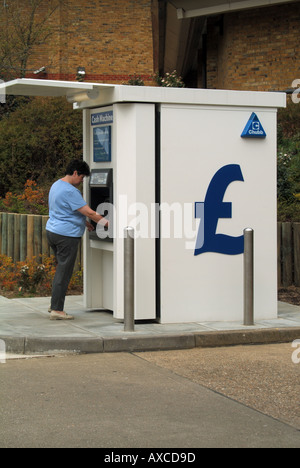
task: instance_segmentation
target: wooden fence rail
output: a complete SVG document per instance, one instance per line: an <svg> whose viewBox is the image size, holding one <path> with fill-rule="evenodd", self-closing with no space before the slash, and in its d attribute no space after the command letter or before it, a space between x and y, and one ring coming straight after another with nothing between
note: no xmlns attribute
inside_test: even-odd
<svg viewBox="0 0 300 468"><path fill-rule="evenodd" d="M48 216L20 214L0 213L0 254L6 255L13 258L14 262L25 261L34 257L34 256L38 257L41 255L49 256L53 254L48 243L46 233L46 224L48 220ZM82 264L82 245L80 245L76 262L75 271L80 271Z"/></svg>
<svg viewBox="0 0 300 468"><path fill-rule="evenodd" d="M278 223L278 282L279 286L287 287L293 285L300 287L300 223L289 223Z"/></svg>

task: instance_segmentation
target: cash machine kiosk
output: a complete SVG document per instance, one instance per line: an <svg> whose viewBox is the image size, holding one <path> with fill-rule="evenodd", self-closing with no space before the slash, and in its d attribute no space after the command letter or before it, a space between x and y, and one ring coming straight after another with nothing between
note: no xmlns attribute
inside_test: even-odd
<svg viewBox="0 0 300 468"><path fill-rule="evenodd" d="M243 320L243 229L249 226L255 230L255 315L257 320L277 317L276 166L276 106L285 106L286 96L280 94L193 90L167 90L120 87L126 101L84 110L85 126L85 158L93 170L88 192L92 206L100 205L98 211L107 214L113 227L108 235L100 226L97 238L86 238L86 306L90 308L107 308L113 310L115 318L122 320L124 299L123 232L125 226L133 226L136 232L135 279L135 319L158 320L162 323Z"/></svg>
<svg viewBox="0 0 300 468"><path fill-rule="evenodd" d="M84 294L86 307L90 309L109 309L116 319L124 319L124 227L131 226L135 228L135 318L139 320L157 320L163 323L226 321L241 321L243 314L243 230L250 226L255 232L255 316L257 320L277 318L277 215L276 146L277 108L286 106L286 95L282 93L247 92L136 87L36 80L17 80L0 86L8 94L64 96L74 104L74 111L83 110L84 158L91 167L91 179L85 181L84 196L91 207L110 220L109 231L98 225L93 235L86 234L84 240Z"/></svg>

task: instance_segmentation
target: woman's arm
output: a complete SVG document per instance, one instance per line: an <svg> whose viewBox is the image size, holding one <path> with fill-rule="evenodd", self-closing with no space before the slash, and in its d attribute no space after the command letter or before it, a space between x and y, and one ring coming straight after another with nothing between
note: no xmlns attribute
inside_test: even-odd
<svg viewBox="0 0 300 468"><path fill-rule="evenodd" d="M87 205L86 205L78 210L82 215L88 218L97 223L102 222L100 223L106 227L108 227L109 223L106 218L105 218L94 211Z"/></svg>

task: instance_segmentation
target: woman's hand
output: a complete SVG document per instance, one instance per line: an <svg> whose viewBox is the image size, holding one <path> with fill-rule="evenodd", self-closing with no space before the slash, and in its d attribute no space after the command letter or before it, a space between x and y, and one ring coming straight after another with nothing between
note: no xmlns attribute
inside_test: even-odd
<svg viewBox="0 0 300 468"><path fill-rule="evenodd" d="M93 232L95 229L93 225L89 222L87 220L86 225L86 226L89 232Z"/></svg>
<svg viewBox="0 0 300 468"><path fill-rule="evenodd" d="M85 205L85 206L77 210L79 212L84 216L90 219L98 224L99 223L105 227L106 228L108 228L109 224L108 220L94 211L87 205ZM90 228L87 225L88 229Z"/></svg>

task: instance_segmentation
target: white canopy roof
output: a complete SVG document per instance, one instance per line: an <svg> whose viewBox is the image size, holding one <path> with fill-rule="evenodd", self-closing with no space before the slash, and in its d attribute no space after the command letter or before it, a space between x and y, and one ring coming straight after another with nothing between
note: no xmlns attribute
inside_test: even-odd
<svg viewBox="0 0 300 468"><path fill-rule="evenodd" d="M78 95L80 93L88 93L92 95L96 89L102 86L106 88L110 87L110 85L101 85L99 84L95 85L91 83L83 83L67 81L42 80L34 79L18 79L1 85L0 86L0 90L5 88L7 95L16 95L39 96L49 96L53 97Z"/></svg>
<svg viewBox="0 0 300 468"><path fill-rule="evenodd" d="M234 91L218 90L171 88L126 86L106 84L57 81L30 79L18 79L13 81L0 84L0 94L15 95L38 96L47 96L51 97L66 96L69 102L74 103L75 108L80 109L97 107L124 102L199 105L234 106L265 107L273 107L277 108L286 106L286 93Z"/></svg>

